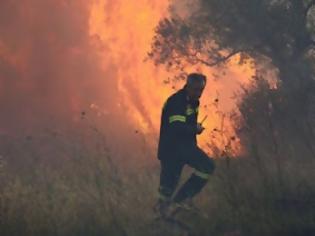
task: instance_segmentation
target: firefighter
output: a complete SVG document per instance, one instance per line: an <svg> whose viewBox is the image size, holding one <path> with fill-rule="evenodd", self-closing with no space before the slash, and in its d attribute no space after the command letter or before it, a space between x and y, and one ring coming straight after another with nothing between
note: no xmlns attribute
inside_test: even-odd
<svg viewBox="0 0 315 236"><path fill-rule="evenodd" d="M192 209L192 198L201 191L206 184L209 177L213 172L215 168L214 161L203 151L197 145L196 135L200 135L205 129L202 124L197 122L199 106L199 100L206 85L206 76L198 73L188 74L185 86L181 89L169 97L163 106L161 119L160 134L158 149L158 157L161 165L159 195L159 199L155 209L163 216L173 206L188 209ZM180 178L182 170L185 165L188 165L194 169L194 172L178 191L174 194Z"/></svg>

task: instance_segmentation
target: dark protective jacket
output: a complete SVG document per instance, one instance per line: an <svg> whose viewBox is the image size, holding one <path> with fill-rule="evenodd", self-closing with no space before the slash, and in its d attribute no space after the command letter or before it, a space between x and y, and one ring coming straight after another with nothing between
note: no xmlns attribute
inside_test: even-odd
<svg viewBox="0 0 315 236"><path fill-rule="evenodd" d="M198 111L199 107L199 101L189 101L186 91L184 86L184 88L175 93L168 98L163 107L161 119L160 131L160 135L158 147L158 159L172 158L171 156L178 151L190 146L196 146L197 144L196 138L197 126Z"/></svg>

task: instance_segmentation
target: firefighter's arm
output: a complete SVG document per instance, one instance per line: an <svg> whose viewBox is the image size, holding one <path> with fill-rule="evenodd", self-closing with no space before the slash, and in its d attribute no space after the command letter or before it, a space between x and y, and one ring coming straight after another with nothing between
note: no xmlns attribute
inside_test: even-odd
<svg viewBox="0 0 315 236"><path fill-rule="evenodd" d="M167 106L168 113L167 117L168 117L169 126L173 131L179 135L186 134L198 134L199 132L197 125L192 124L188 124L186 121L186 116L185 111L186 113L186 107L183 106L175 101L168 101Z"/></svg>

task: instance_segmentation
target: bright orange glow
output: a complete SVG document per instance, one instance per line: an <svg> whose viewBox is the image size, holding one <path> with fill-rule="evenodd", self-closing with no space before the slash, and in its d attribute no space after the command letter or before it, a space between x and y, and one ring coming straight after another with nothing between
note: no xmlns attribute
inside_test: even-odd
<svg viewBox="0 0 315 236"><path fill-rule="evenodd" d="M129 118L133 120L135 126L145 134L158 134L160 119L161 108L166 98L175 91L170 86L163 83L164 80L172 76L161 68L154 66L152 62L144 62L147 53L150 49L150 45L154 34L154 29L161 18L167 15L168 0L139 0L135 1L117 0L113 1L103 0L99 0L92 5L90 19L90 34L101 46L100 55L102 59L104 67L111 62L116 65L119 65L117 78L109 78L107 79L118 80L119 98L120 104L124 107ZM207 114L208 118L204 124L207 128L207 132L200 136L200 144L204 147L208 147L207 143L213 142L223 149L228 141L229 137L233 136L233 131L230 120L227 116L224 120L224 138L221 134L214 138L213 133L214 129L220 130L222 125L222 116L217 113L214 109L216 99L220 99L218 109L224 112L228 112L235 108L235 101L231 98L241 84L247 84L255 71L248 65L237 65L237 57L229 62L229 68L225 75L221 75L222 78L215 80L213 74L219 74L221 71L203 66L189 69L192 71L196 70L205 73L208 77L208 84L201 101L200 120ZM240 149L237 139L232 146L234 153L238 153ZM183 83L179 82L173 86L177 89L181 87Z"/></svg>

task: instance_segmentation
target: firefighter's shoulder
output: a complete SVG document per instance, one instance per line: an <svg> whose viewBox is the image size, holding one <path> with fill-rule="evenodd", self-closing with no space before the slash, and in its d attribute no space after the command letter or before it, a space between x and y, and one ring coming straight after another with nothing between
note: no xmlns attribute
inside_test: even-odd
<svg viewBox="0 0 315 236"><path fill-rule="evenodd" d="M185 97L182 90L180 90L174 93L170 96L168 98L166 101L165 105L172 106L178 106L184 102L185 98Z"/></svg>

